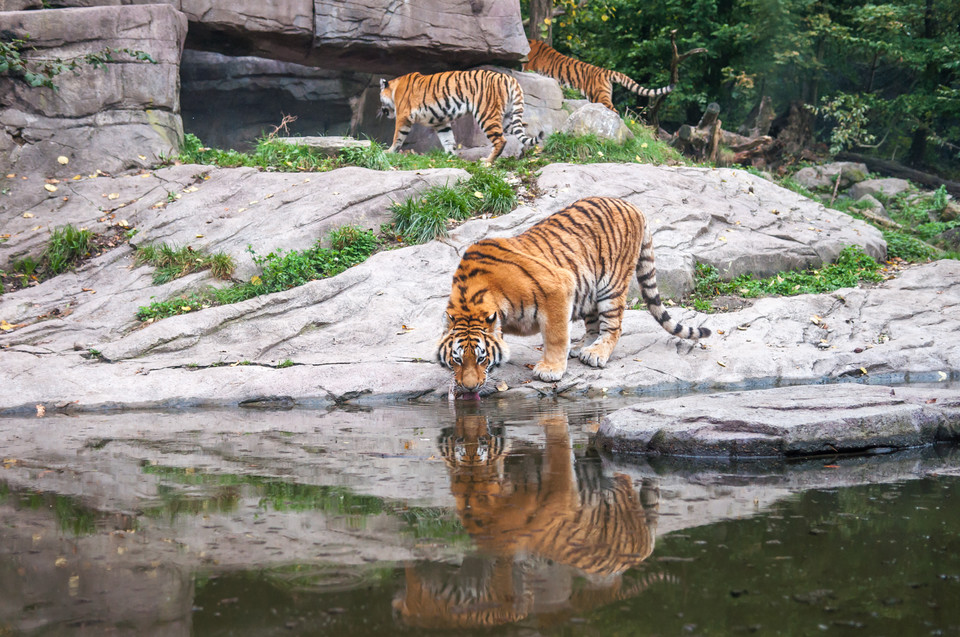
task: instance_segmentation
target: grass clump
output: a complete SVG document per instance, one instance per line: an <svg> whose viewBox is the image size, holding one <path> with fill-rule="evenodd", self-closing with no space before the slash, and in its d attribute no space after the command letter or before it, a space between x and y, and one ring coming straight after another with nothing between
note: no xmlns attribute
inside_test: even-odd
<svg viewBox="0 0 960 637"><path fill-rule="evenodd" d="M149 264L156 268L153 278L153 284L160 285L191 273L209 269L214 276L220 279L229 280L235 269L235 262L231 256L221 252L211 255L196 251L190 246L174 247L164 243L156 245L144 245L137 248L134 259L136 265Z"/></svg>
<svg viewBox="0 0 960 637"><path fill-rule="evenodd" d="M364 261L379 248L381 241L373 232L352 226L344 226L328 233L327 239L331 247L323 247L321 240L307 250L283 252L279 250L260 257L250 249L253 260L262 270L261 275L253 277L251 281L223 288L209 288L164 301L157 301L138 309L137 318L141 321L151 321L215 306L240 302L264 294L280 291L301 285L313 280L334 276Z"/></svg>
<svg viewBox="0 0 960 637"><path fill-rule="evenodd" d="M611 139L602 139L593 134L578 136L560 132L554 133L546 140L542 155L543 163L559 162L576 163L592 163L609 162L663 164L668 162L689 163L678 151L657 139L656 133L650 128L642 125L628 116L624 121L634 136L621 144Z"/></svg>
<svg viewBox="0 0 960 637"><path fill-rule="evenodd" d="M472 174L470 179L451 186L434 186L418 197L413 197L403 202L393 204L393 222L395 232L407 243L416 244L446 236L448 225L481 214L499 215L512 210L516 203L516 195L513 189L506 181L502 171L479 164L470 166Z"/></svg>
<svg viewBox="0 0 960 637"><path fill-rule="evenodd" d="M86 229L78 229L69 224L53 230L42 258L45 262L48 273L51 276L64 272L88 253L93 237L93 233Z"/></svg>
<svg viewBox="0 0 960 637"><path fill-rule="evenodd" d="M837 289L856 286L861 282L879 282L883 280L882 265L868 255L858 246L851 245L843 248L835 262L816 269L781 273L769 278L759 279L750 274L743 274L730 281L722 281L716 268L706 264L697 264L695 276L695 289L691 299L695 308L701 311L711 311L710 299L723 295L732 295L747 298L755 298L763 296L788 296L831 292Z"/></svg>

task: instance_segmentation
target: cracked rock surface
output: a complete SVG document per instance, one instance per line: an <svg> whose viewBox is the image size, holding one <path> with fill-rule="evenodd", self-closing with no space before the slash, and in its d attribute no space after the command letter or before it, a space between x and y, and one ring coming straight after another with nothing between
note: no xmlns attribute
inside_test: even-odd
<svg viewBox="0 0 960 637"><path fill-rule="evenodd" d="M539 178L540 198L500 218L468 221L444 240L381 253L338 276L274 294L143 324L134 319L138 307L213 283L207 273L197 273L157 287L151 284L152 267L133 267L131 247L119 247L72 271L33 287L0 296L0 318L17 328L0 334L5 371L0 410L32 411L37 404L74 409L256 404L316 404L446 398L450 376L432 360L452 275L464 247L485 236L512 235L584 195L612 195L626 198L646 210L653 230L661 288L668 297L688 289L695 260L715 263L732 276L751 263L763 273L794 264L817 265L851 242L880 257L885 247L876 230L742 171L599 164L546 166ZM708 325L715 334L700 345L672 338L644 311L627 311L624 334L606 368L597 370L571 359L566 375L556 385L533 381L529 367L540 359L540 338L508 338L514 357L495 376L518 395L572 395L742 388L863 377L897 380L947 377L959 369L960 262L942 261L908 269L880 285L825 294L763 299L740 311L711 315L673 308L684 322ZM76 181L67 203L58 198L31 200L28 208L4 211L3 223L14 232L0 250L5 257L39 250L45 235L36 225L112 223L120 215L139 230L133 241L179 243L232 254L246 268L253 268L245 249L249 243L259 252L307 247L333 226L365 220L377 229L393 200L467 175L459 170L376 172L352 168L317 174L272 174L243 169L178 166L139 175Z"/></svg>

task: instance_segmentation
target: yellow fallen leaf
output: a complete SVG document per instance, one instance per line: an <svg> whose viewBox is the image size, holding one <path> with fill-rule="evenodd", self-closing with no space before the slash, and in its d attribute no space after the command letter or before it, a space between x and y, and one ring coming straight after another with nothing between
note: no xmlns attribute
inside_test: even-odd
<svg viewBox="0 0 960 637"><path fill-rule="evenodd" d="M129 227L129 223L125 219L121 219L117 224L119 226L123 228L127 228Z"/></svg>
<svg viewBox="0 0 960 637"><path fill-rule="evenodd" d="M138 155L138 158L145 161L147 159L146 156L142 155Z"/></svg>
<svg viewBox="0 0 960 637"><path fill-rule="evenodd" d="M810 318L810 321L814 324L820 324L822 320L818 315L815 315Z"/></svg>
<svg viewBox="0 0 960 637"><path fill-rule="evenodd" d="M205 236L201 234L197 234L196 236L195 234L195 238L202 238Z"/></svg>
<svg viewBox="0 0 960 637"><path fill-rule="evenodd" d="M635 161L639 163L642 163L642 160L640 156L638 155L635 156Z"/></svg>
<svg viewBox="0 0 960 637"><path fill-rule="evenodd" d="M55 562L55 566L59 568L65 567L67 564L67 560L65 557L61 556L56 558Z"/></svg>
<svg viewBox="0 0 960 637"><path fill-rule="evenodd" d="M191 311L191 307L189 306L181 306L180 309L182 311L187 312Z"/></svg>
<svg viewBox="0 0 960 637"><path fill-rule="evenodd" d="M868 372L866 368L862 367L859 368L863 375L868 375Z"/></svg>
<svg viewBox="0 0 960 637"><path fill-rule="evenodd" d="M24 219L25 218L32 218L35 216L31 213L27 212L22 215Z"/></svg>
<svg viewBox="0 0 960 637"><path fill-rule="evenodd" d="M262 279L258 276L254 274L251 278L251 283L255 285L259 285L262 283Z"/></svg>
<svg viewBox="0 0 960 637"><path fill-rule="evenodd" d="M717 238L721 241L727 241L727 238L725 236L721 236Z"/></svg>
<svg viewBox="0 0 960 637"><path fill-rule="evenodd" d="M58 156L57 160L59 164L63 165L67 165L69 162L69 158L61 155L62 156Z"/></svg>
<svg viewBox="0 0 960 637"><path fill-rule="evenodd" d="M11 174L7 174L6 177L8 179L13 179L17 176L16 175L15 173L9 173Z"/></svg>
<svg viewBox="0 0 960 637"><path fill-rule="evenodd" d="M239 209L238 207L238 213L241 213L247 210L248 209L244 207L240 207Z"/></svg>
<svg viewBox="0 0 960 637"><path fill-rule="evenodd" d="M34 407L36 407L36 417L44 417L46 412L46 407L42 404L38 404Z"/></svg>
<svg viewBox="0 0 960 637"><path fill-rule="evenodd" d="M947 379L949 375L942 371L938 371L938 379L939 381L943 381Z"/></svg>
<svg viewBox="0 0 960 637"><path fill-rule="evenodd" d="M597 156L600 157L604 157L604 153L603 155L602 151L597 151Z"/></svg>
<svg viewBox="0 0 960 637"><path fill-rule="evenodd" d="M510 388L509 387L506 382L501 380L501 381L497 383L496 387L497 391L501 392L505 391Z"/></svg>
<svg viewBox="0 0 960 637"><path fill-rule="evenodd" d="M11 331L15 329L15 326L9 323L5 320L0 320L0 330L5 331Z"/></svg>
<svg viewBox="0 0 960 637"><path fill-rule="evenodd" d="M80 180L82 179L82 175L76 175L71 179L75 181Z"/></svg>
<svg viewBox="0 0 960 637"><path fill-rule="evenodd" d="M473 194L473 196L479 199L484 199L484 197L483 193L479 191L475 191Z"/></svg>
<svg viewBox="0 0 960 637"><path fill-rule="evenodd" d="M722 367L726 367L726 364L720 361L717 361L717 364Z"/></svg>
<svg viewBox="0 0 960 637"><path fill-rule="evenodd" d="M644 143L642 143L640 147L644 149L648 147L648 145L645 141Z"/></svg>
<svg viewBox="0 0 960 637"><path fill-rule="evenodd" d="M57 187L51 184L45 184L43 188L49 192L55 192L59 189Z"/></svg>
<svg viewBox="0 0 960 637"><path fill-rule="evenodd" d="M119 193L111 193L106 197L110 200L114 200L119 198Z"/></svg>

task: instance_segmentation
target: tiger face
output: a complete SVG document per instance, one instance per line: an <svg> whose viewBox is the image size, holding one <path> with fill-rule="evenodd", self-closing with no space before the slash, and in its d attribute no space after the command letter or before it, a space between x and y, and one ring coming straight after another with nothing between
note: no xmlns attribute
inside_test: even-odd
<svg viewBox="0 0 960 637"><path fill-rule="evenodd" d="M396 119L396 106L393 86L391 86L392 82L388 82L384 79L380 79L380 95L381 105L380 114L390 119Z"/></svg>
<svg viewBox="0 0 960 637"><path fill-rule="evenodd" d="M486 313L482 316L454 315L450 309L444 314L445 332L438 345L437 357L439 362L454 372L455 393L459 395L472 394L477 398L483 390L491 370L508 361L509 351L503 340L498 312Z"/></svg>

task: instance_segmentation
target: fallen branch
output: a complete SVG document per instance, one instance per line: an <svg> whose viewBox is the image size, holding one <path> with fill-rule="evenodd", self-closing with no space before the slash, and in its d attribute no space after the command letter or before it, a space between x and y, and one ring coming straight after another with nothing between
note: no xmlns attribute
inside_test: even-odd
<svg viewBox="0 0 960 637"><path fill-rule="evenodd" d="M837 154L836 159L844 161L853 161L865 163L871 171L916 182L932 188L939 188L942 184L950 194L956 197L960 197L960 182L942 178L932 174L907 167L897 162L867 156L860 154L845 151Z"/></svg>

